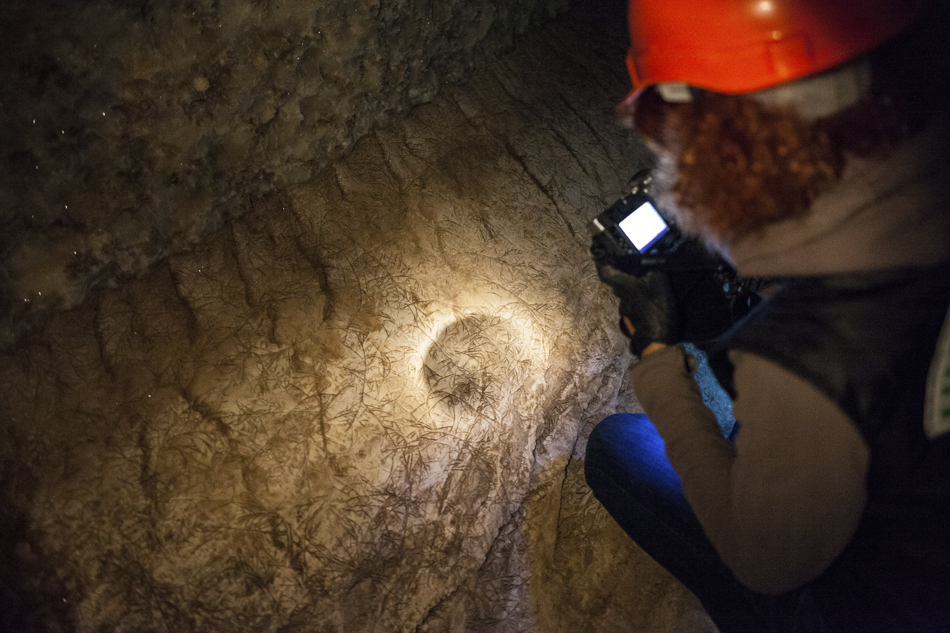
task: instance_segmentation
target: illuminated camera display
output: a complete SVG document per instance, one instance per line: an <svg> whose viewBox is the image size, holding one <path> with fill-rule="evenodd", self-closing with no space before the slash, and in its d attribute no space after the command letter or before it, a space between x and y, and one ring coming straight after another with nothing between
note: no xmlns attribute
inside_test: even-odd
<svg viewBox="0 0 950 633"><path fill-rule="evenodd" d="M589 226L594 242L617 266L630 272L648 269L677 267L677 263L688 263L680 257L673 259L685 240L679 230L658 211L652 199L640 190L634 192L620 199L594 219Z"/></svg>
<svg viewBox="0 0 950 633"><path fill-rule="evenodd" d="M645 201L620 221L617 225L624 237L642 254L648 251L648 249L669 233L670 227L662 217L650 201Z"/></svg>

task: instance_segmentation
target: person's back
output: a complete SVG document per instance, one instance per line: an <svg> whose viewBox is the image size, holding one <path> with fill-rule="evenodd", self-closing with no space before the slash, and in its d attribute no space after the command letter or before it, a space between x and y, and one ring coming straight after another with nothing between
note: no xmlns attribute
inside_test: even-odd
<svg viewBox="0 0 950 633"><path fill-rule="evenodd" d="M646 319L627 321L640 362L631 367L631 380L649 418L612 415L592 432L586 466L590 487L632 537L697 594L721 630L950 631L950 427L924 423L927 397L941 391L943 367L934 359L940 336L950 337L950 118L946 100L950 55L945 51L946 7L886 1L829 3L776 1L710 3L704 10L760 24L777 20L770 62L723 69L729 48L705 54L705 72L695 75L687 56L703 54L704 41L659 63L670 24L683 27L682 7L662 7L656 2L631 2L632 47L628 62L636 89L617 110L651 142L660 159L661 205L730 258L741 275L782 278L781 288L719 342L716 366L733 395L740 429L733 442L724 439L696 393L685 353ZM643 461L654 462L659 488L646 480ZM736 17L736 7L751 7L758 15ZM663 445L669 462L645 447ZM664 11L682 12L663 27ZM670 302L669 310L703 310ZM816 24L825 30L809 41Z"/></svg>

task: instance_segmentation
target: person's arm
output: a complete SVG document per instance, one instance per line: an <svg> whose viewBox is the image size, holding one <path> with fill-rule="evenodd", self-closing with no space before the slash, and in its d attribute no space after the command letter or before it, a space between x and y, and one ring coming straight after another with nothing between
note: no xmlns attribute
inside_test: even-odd
<svg viewBox="0 0 950 633"><path fill-rule="evenodd" d="M839 407L805 380L758 356L733 352L737 396L733 412L742 425L733 445L723 438L712 412L704 405L681 347L664 347L647 354L629 370L638 398L665 441L667 455L682 481L683 491L713 544L738 579L752 589L767 593L778 593L798 587L822 573L851 539L864 508L868 449L855 426Z"/></svg>

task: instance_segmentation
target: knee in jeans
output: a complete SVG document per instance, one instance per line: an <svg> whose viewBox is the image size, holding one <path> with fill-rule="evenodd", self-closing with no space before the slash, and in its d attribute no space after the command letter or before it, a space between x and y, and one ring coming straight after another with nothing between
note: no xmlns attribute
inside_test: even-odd
<svg viewBox="0 0 950 633"><path fill-rule="evenodd" d="M605 418L597 424L590 434L587 443L585 459L585 466L590 465L605 466L617 456L617 451L630 441L631 436L639 435L638 429L647 424L652 431L652 423L645 414L617 413Z"/></svg>

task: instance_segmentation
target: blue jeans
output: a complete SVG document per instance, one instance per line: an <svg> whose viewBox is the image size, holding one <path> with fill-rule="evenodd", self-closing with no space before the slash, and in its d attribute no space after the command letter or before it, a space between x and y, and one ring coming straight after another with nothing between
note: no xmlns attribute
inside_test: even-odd
<svg viewBox="0 0 950 633"><path fill-rule="evenodd" d="M662 439L646 415L621 413L608 417L595 427L588 441L585 463L585 478L596 497L631 538L655 560L694 593L722 633L756 633L772 631L821 631L826 630L807 589L776 596L760 594L750 590L737 581L721 559L704 532L682 492L679 478L666 457Z"/></svg>

